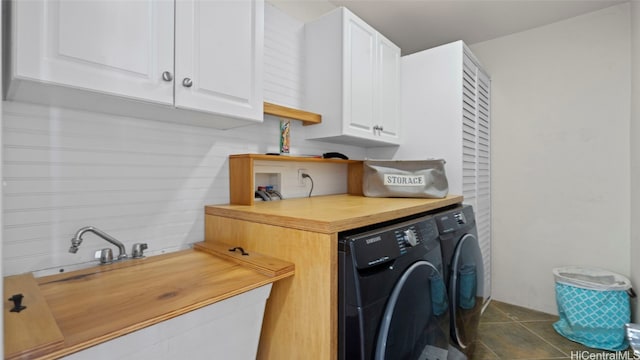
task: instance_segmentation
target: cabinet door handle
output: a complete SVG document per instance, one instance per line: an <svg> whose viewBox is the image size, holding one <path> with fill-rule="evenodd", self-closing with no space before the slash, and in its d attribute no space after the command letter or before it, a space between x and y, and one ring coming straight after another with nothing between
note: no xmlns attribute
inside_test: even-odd
<svg viewBox="0 0 640 360"><path fill-rule="evenodd" d="M184 78L182 82L182 85L187 88L192 86L193 84L192 80L189 78Z"/></svg>
<svg viewBox="0 0 640 360"><path fill-rule="evenodd" d="M168 82L173 80L173 76L171 72L168 71L164 71L162 74L162 78L163 80Z"/></svg>

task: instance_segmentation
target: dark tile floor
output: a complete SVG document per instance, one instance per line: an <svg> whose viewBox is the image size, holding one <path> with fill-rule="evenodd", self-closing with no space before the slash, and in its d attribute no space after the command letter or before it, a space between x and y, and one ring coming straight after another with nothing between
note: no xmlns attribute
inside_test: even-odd
<svg viewBox="0 0 640 360"><path fill-rule="evenodd" d="M489 305L483 315L480 322L477 348L474 354L473 360L505 360L528 359L544 360L551 359L634 359L632 353L626 354L616 354L596 349L592 349L571 341L556 333L551 325L559 318L556 316L500 302L494 300Z"/></svg>

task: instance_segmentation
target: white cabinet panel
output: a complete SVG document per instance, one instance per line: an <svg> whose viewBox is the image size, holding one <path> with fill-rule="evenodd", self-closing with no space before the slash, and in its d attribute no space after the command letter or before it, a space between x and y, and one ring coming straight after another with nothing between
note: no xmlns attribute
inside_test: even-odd
<svg viewBox="0 0 640 360"><path fill-rule="evenodd" d="M169 1L54 1L23 1L14 5L15 37L12 52L15 77L39 81L168 104L173 103L173 83L162 81L162 71L173 70L173 2Z"/></svg>
<svg viewBox="0 0 640 360"><path fill-rule="evenodd" d="M260 1L239 0L235 1L193 1L179 0L176 5L176 76L175 103L176 107L214 112L234 116L253 119L261 121L263 108L262 89L264 3Z"/></svg>
<svg viewBox="0 0 640 360"><path fill-rule="evenodd" d="M372 131L374 118L376 66L376 31L358 18L349 17L345 19L344 49L345 53L344 66L344 85L345 89L344 116L344 125L345 131L356 135L361 131L366 138Z"/></svg>
<svg viewBox="0 0 640 360"><path fill-rule="evenodd" d="M12 2L11 56L10 81L6 98L72 108L224 128L234 127L263 120L263 70L264 0L211 1L207 0L147 0L125 1L99 0L30 0Z"/></svg>
<svg viewBox="0 0 640 360"><path fill-rule="evenodd" d="M400 49L370 26L345 8L339 8L318 19L305 25L305 93L304 108L323 115L323 123L305 127L307 138L363 146L375 146L396 145L400 142L399 135L399 99Z"/></svg>

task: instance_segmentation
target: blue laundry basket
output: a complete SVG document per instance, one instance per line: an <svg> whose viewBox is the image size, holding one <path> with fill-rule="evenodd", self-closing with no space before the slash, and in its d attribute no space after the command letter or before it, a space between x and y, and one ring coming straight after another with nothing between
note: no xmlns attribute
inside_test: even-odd
<svg viewBox="0 0 640 360"><path fill-rule="evenodd" d="M572 266L553 269L555 280L556 299L559 316L559 320L553 324L554 329L561 335L571 340L592 348L614 351L618 351L626 349L628 345L625 335L625 324L630 322L630 311L629 292L631 288L630 282L625 276L601 269Z"/></svg>

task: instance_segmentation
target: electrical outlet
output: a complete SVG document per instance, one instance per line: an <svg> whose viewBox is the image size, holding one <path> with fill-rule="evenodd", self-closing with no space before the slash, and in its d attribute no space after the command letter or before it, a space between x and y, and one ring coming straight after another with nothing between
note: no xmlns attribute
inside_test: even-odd
<svg viewBox="0 0 640 360"><path fill-rule="evenodd" d="M308 170L306 169L298 169L297 177L298 181L298 185L302 186L306 185L305 180L302 175L304 173L309 174Z"/></svg>

